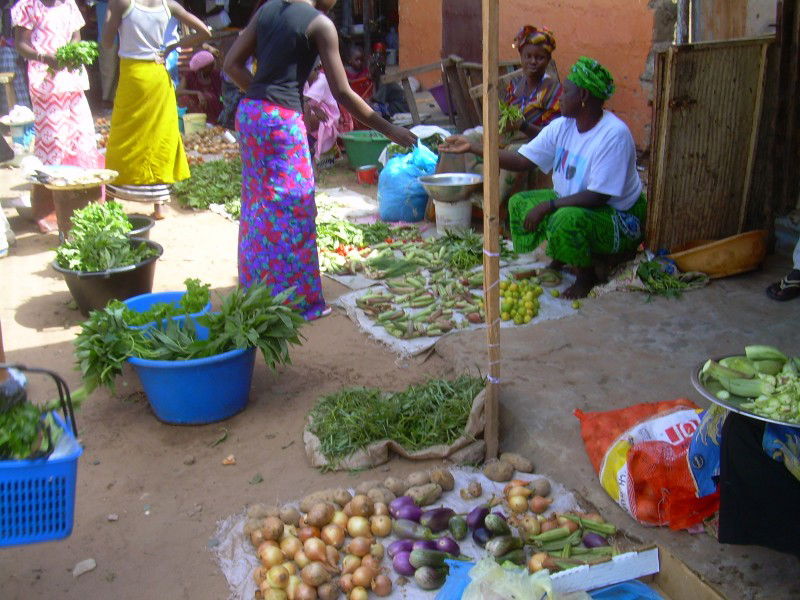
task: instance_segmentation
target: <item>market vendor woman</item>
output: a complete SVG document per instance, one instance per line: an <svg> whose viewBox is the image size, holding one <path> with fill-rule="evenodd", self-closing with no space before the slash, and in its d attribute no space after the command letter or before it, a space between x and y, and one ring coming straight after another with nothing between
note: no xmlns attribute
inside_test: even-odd
<svg viewBox="0 0 800 600"><path fill-rule="evenodd" d="M554 189L522 192L511 197L509 204L510 229L516 252L530 252L547 240L547 255L553 258L549 267L558 271L570 266L577 275L577 281L562 294L568 298L585 297L597 281L593 262L597 255L614 255L635 251L643 236L646 206L642 183L637 173L635 145L628 127L617 117L602 107L615 90L612 75L595 60L582 56L570 70L560 101L562 118L556 119L516 152L500 150L500 167L519 172L535 165L545 172L553 172ZM442 151L460 153L482 153L482 147L462 136L453 136L441 147Z"/></svg>

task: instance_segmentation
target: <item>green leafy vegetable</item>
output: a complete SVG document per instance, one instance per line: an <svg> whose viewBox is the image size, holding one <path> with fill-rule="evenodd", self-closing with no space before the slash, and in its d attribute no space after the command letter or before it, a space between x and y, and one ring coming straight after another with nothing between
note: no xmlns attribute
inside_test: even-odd
<svg viewBox="0 0 800 600"><path fill-rule="evenodd" d="M421 140L421 143L433 152L438 155L439 153L438 147L444 142L445 136L437 133ZM411 153L413 149L412 147L407 147L394 143L390 143L387 147L387 160L399 155L405 155Z"/></svg>
<svg viewBox="0 0 800 600"><path fill-rule="evenodd" d="M28 402L24 402L5 412L0 413L0 460L15 460L24 459L30 456L35 452L48 452L51 448L50 443L55 444L59 438L62 430L58 427L50 414L46 413L44 409L38 407ZM44 433L45 427L49 427L51 432L50 440Z"/></svg>
<svg viewBox="0 0 800 600"><path fill-rule="evenodd" d="M208 339L199 339L191 318L181 324L173 319L146 329L130 329L124 318L125 308L110 305L101 311L93 311L75 340L77 362L88 392L101 385L112 387L115 377L120 374L125 361L130 357L174 361L208 357L232 350L253 347L258 347L269 367L290 363L289 344L300 345L299 329L305 322L298 309L289 303L295 288L290 288L273 297L270 288L261 282L245 290L238 288L223 298L219 312L198 317L196 322L209 329Z"/></svg>
<svg viewBox="0 0 800 600"><path fill-rule="evenodd" d="M121 205L114 201L109 201L103 204L92 202L85 207L75 211L70 219L72 227L69 233L71 237L77 237L89 232L101 230L117 233L126 234L132 230L132 226Z"/></svg>
<svg viewBox="0 0 800 600"><path fill-rule="evenodd" d="M141 326L149 323L158 322L170 317L193 314L202 310L209 301L209 292L210 284L204 284L197 279L185 279L186 293L181 297L178 308L170 303L159 302L152 305L147 311L139 312L127 308L123 302L116 300L109 302L108 307L114 309L121 308L123 312L123 319L130 326Z"/></svg>
<svg viewBox="0 0 800 600"><path fill-rule="evenodd" d="M317 244L320 249L335 250L341 246L353 246L361 248L384 242L390 238L394 240L411 240L420 238L420 233L417 227L411 226L393 227L383 222L377 222L370 224L358 224L343 220L333 220L317 222Z"/></svg>
<svg viewBox="0 0 800 600"><path fill-rule="evenodd" d="M321 398L310 413L310 431L319 438L323 455L334 464L377 441L392 439L411 452L439 444L450 444L463 434L474 399L484 386L483 378L462 375L453 380L435 379L419 385L412 385L403 392L387 393L375 388L348 388Z"/></svg>
<svg viewBox="0 0 800 600"><path fill-rule="evenodd" d="M79 69L84 66L93 64L99 55L99 51L98 44L93 41L80 41L76 42L71 42L57 49L55 55L58 70L68 69L74 71Z"/></svg>
<svg viewBox="0 0 800 600"><path fill-rule="evenodd" d="M520 122L524 120L524 115L520 108L515 105L507 103L501 100L499 103L499 131L501 135L508 133L512 133L518 127Z"/></svg>
<svg viewBox="0 0 800 600"><path fill-rule="evenodd" d="M448 266L457 271L466 271L483 264L483 239L472 230L464 231L448 231L432 243L435 247L445 247L444 256ZM511 259L517 255L502 244L500 254L502 259Z"/></svg>
<svg viewBox="0 0 800 600"><path fill-rule="evenodd" d="M190 179L174 184L173 189L181 204L195 209L206 209L212 204L230 205L233 209L233 202L241 198L241 172L242 166L240 158L232 160L216 160L192 166Z"/></svg>
<svg viewBox="0 0 800 600"><path fill-rule="evenodd" d="M683 292L692 286L676 277L664 272L661 264L657 261L643 261L637 268L637 275L649 293L653 295L658 295L668 298L680 298Z"/></svg>

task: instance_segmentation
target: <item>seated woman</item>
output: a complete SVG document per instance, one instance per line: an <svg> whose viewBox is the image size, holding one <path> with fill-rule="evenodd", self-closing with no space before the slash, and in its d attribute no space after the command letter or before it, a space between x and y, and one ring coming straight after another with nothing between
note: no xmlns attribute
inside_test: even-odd
<svg viewBox="0 0 800 600"><path fill-rule="evenodd" d="M615 92L612 75L595 60L581 57L570 70L561 99L562 118L556 119L517 152L500 150L500 166L513 171L522 171L535 165L545 172L553 172L554 190L537 190L519 193L511 197L509 207L511 235L516 252L530 252L547 240L547 255L553 258L550 268L560 270L569 265L575 272L578 280L562 294L567 298L584 298L597 281L593 261L595 255L613 255L635 251L642 239L646 213L646 202L641 181L636 170L636 152L632 136L627 126L617 117L603 108L603 103ZM482 153L482 147L462 136L453 136L441 147L442 151L460 153L471 152Z"/></svg>
<svg viewBox="0 0 800 600"><path fill-rule="evenodd" d="M180 87L177 91L179 105L186 107L189 113L206 113L208 123L216 124L223 107L221 100L222 84L222 78L220 70L215 68L215 59L213 54L207 50L200 50L191 57L188 71L183 75Z"/></svg>
<svg viewBox="0 0 800 600"><path fill-rule="evenodd" d="M524 118L508 128L502 136L508 150L517 151L523 143L530 141L548 124L560 115L560 99L563 89L560 83L546 72L552 58L552 54L556 47L556 41L549 29L526 25L518 33L512 45L519 53L522 69L522 73L508 84L505 95L500 98L508 104L517 107L522 113ZM531 171L513 172L503 169L500 175L500 187L501 217L505 220L506 203L512 194L526 188L531 175ZM465 167L465 171L482 173L482 160L478 157L467 157ZM474 143L482 145L482 135L476 133L469 136Z"/></svg>

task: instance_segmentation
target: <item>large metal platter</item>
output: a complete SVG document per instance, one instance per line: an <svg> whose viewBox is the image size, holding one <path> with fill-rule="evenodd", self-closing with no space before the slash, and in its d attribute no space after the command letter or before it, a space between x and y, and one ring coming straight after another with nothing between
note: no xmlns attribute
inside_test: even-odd
<svg viewBox="0 0 800 600"><path fill-rule="evenodd" d="M691 382L695 389L705 398L711 402L729 410L748 417L766 422L797 428L800 428L800 424L773 419L759 415L745 409L735 400L721 400L708 390L705 387L701 382L699 377L706 360L704 360L691 372ZM711 359L718 362L726 357L719 357Z"/></svg>
<svg viewBox="0 0 800 600"><path fill-rule="evenodd" d="M43 180L35 175L30 176L32 181L43 184L46 188L56 191L64 191L89 189L113 182L118 175L118 171L98 168L85 168L63 165L44 166L36 171L51 178L51 181Z"/></svg>

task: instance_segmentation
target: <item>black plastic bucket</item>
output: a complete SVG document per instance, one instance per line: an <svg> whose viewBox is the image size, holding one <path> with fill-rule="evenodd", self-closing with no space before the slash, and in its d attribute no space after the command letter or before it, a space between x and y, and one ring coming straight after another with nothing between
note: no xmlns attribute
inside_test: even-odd
<svg viewBox="0 0 800 600"><path fill-rule="evenodd" d="M155 220L150 217L142 215L128 215L128 220L132 226L132 230L126 234L130 238L150 239L150 230L155 226Z"/></svg>
<svg viewBox="0 0 800 600"><path fill-rule="evenodd" d="M144 243L156 250L158 254L134 265L120 267L99 272L86 272L67 269L60 266L55 262L51 263L54 269L62 274L69 289L79 309L84 316L88 316L90 311L104 308L109 301L115 299L122 300L152 291L156 261L163 255L163 247L158 243L140 238L132 238L130 243Z"/></svg>

